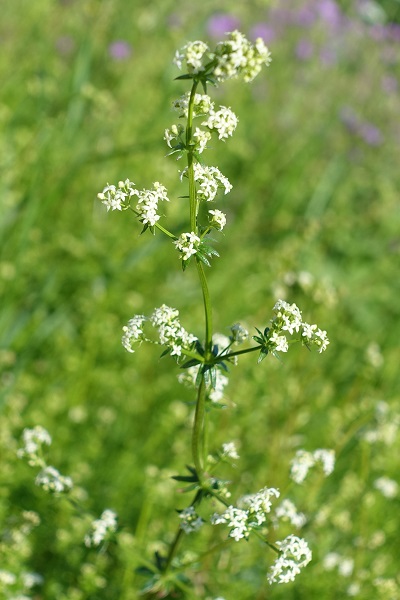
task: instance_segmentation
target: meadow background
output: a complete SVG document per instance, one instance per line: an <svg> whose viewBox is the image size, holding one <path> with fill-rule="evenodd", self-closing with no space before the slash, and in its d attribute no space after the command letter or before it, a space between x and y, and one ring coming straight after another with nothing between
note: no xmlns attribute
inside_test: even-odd
<svg viewBox="0 0 400 600"><path fill-rule="evenodd" d="M226 30L238 28L253 39L261 34L273 54L273 63L250 85L232 81L212 92L213 99L233 109L241 121L233 138L208 153L207 163L218 165L235 187L217 206L227 212L229 225L217 244L221 256L208 273L216 327L223 334L237 320L251 328L266 326L277 297L299 304L306 319L327 330L332 344L322 356L295 346L281 363L272 357L257 365L253 355L240 359L227 390L228 408L218 413L213 434L216 446L235 439L241 455L236 471L226 471L237 496L268 486L280 487L310 519L303 532L313 551L313 560L293 584L269 587L264 576L274 556L258 543L232 545L206 561L206 575L196 576L194 597L226 600L371 598L391 600L400 599L398 540L400 521L398 481L400 448L399 324L400 180L400 2L335 2L330 0L158 2L112 0L17 0L1 3L0 40L0 367L1 377L0 418L0 599L137 599L142 582L135 572L138 548L145 548L148 557L173 535L178 520L174 509L185 506L171 478L190 460L191 392L178 384L172 359L159 360L157 347L143 347L131 356L120 345L121 327L134 313L148 313L163 303L179 308L185 329L202 336L203 328L200 290L194 271L182 272L173 247L160 236L139 235L139 226L125 214L105 213L95 195L107 184L129 177L141 189L161 180L175 200L167 210L177 229L182 225L181 189L174 157L165 158L164 129L175 121L170 102L187 90L171 61L176 50L189 40L219 41ZM65 500L51 497L34 485L35 472L15 455L24 428L42 424L53 436L48 461L74 480L81 504L96 518L107 507L118 512L121 529L117 542L101 552L84 547L83 539L90 521ZM289 485L289 463L297 449L335 448L338 457L335 472L326 480L315 474L302 486ZM378 485L383 476L393 484Z"/></svg>

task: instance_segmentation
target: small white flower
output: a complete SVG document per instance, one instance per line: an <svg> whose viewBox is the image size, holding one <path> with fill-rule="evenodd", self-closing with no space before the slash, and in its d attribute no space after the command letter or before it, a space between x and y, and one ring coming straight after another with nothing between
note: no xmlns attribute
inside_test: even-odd
<svg viewBox="0 0 400 600"><path fill-rule="evenodd" d="M374 481L374 487L379 491L387 498L394 498L398 495L399 489L399 484L395 481L385 476L382 476Z"/></svg>
<svg viewBox="0 0 400 600"><path fill-rule="evenodd" d="M24 446L17 451L18 458L26 458L31 466L43 466L44 462L41 456L42 446L45 445L50 446L52 442L51 437L47 430L40 426L35 426L33 429L25 428L22 435Z"/></svg>
<svg viewBox="0 0 400 600"><path fill-rule="evenodd" d="M181 519L180 528L187 534L197 531L201 528L204 523L203 519L198 516L193 506L191 506L179 512L179 518Z"/></svg>
<svg viewBox="0 0 400 600"><path fill-rule="evenodd" d="M204 70L203 59L205 55L209 50L208 45L201 41L193 41L185 45L181 50L176 52L174 62L179 69L181 69L183 61L185 61L189 73L196 74Z"/></svg>
<svg viewBox="0 0 400 600"><path fill-rule="evenodd" d="M230 443L225 443L222 445L223 455L234 460L240 459L234 442L228 442Z"/></svg>
<svg viewBox="0 0 400 600"><path fill-rule="evenodd" d="M232 136L236 128L238 123L238 119L234 112L229 108L221 105L219 110L215 112L210 112L208 119L206 121L202 122L202 126L208 127L211 131L214 130L217 132L219 139L226 139L230 136Z"/></svg>
<svg viewBox="0 0 400 600"><path fill-rule="evenodd" d="M175 246L180 253L179 258L185 261L189 259L193 255L197 253L200 242L200 238L193 232L188 233L182 233L178 239L173 242Z"/></svg>
<svg viewBox="0 0 400 600"><path fill-rule="evenodd" d="M91 529L90 533L85 536L84 541L86 546L89 547L95 546L95 547L99 546L104 539L111 533L116 531L117 527L117 516L115 512L109 509L105 509L101 515L100 519L95 520L92 522Z"/></svg>
<svg viewBox="0 0 400 600"><path fill-rule="evenodd" d="M275 510L275 514L278 519L285 521L289 521L293 525L298 528L303 527L307 521L307 520L304 514L298 512L294 504L288 499L284 499L281 503Z"/></svg>
<svg viewBox="0 0 400 600"><path fill-rule="evenodd" d="M40 486L46 491L56 493L56 494L70 491L72 489L73 485L72 479L70 477L61 475L58 470L51 466L46 466L37 476L35 480L36 485Z"/></svg>
<svg viewBox="0 0 400 600"><path fill-rule="evenodd" d="M146 317L142 315L135 315L123 328L122 344L128 352L133 353L134 351L131 344L139 342L145 339L143 329L143 325L146 320Z"/></svg>
<svg viewBox="0 0 400 600"><path fill-rule="evenodd" d="M270 584L275 582L282 583L286 583L294 580L296 576L300 573L300 570L310 562L312 558L312 554L305 540L292 535L290 535L282 541L275 542L281 553L271 567L267 577Z"/></svg>
<svg viewBox="0 0 400 600"><path fill-rule="evenodd" d="M314 466L315 462L314 456L311 453L304 450L298 450L295 456L291 462L291 469L290 476L295 482L299 484L303 482L307 475L310 468Z"/></svg>
<svg viewBox="0 0 400 600"><path fill-rule="evenodd" d="M232 334L232 336L234 343L238 344L242 343L248 339L249 333L240 323L237 323L230 327Z"/></svg>
<svg viewBox="0 0 400 600"><path fill-rule="evenodd" d="M226 215L222 212L221 211L216 209L217 210L209 210L208 212L211 217L210 220L210 225L214 226L217 229L221 231L223 230L226 224Z"/></svg>

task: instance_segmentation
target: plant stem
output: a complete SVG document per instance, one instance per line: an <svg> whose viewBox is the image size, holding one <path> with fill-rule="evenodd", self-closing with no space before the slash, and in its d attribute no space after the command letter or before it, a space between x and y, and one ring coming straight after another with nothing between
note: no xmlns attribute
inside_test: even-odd
<svg viewBox="0 0 400 600"><path fill-rule="evenodd" d="M196 190L194 178L193 159L192 131L193 123L193 114L194 100L198 82L194 80L191 91L188 106L188 113L186 133L186 140L187 156L188 168L189 190L190 212L190 219L191 231L197 233L198 228L197 223L197 205Z"/></svg>
<svg viewBox="0 0 400 600"><path fill-rule="evenodd" d="M198 260L196 260L196 264L201 285L202 289L204 307L205 317L205 347L206 355L205 353L206 361L210 359L212 355L211 353L212 345L212 312L211 301L209 293L208 286L202 263Z"/></svg>
<svg viewBox="0 0 400 600"><path fill-rule="evenodd" d="M203 472L204 474L203 460L202 460L204 445L204 423L205 411L206 389L204 375L202 375L200 384L198 390L192 436L192 455L196 471L200 485L203 483L204 479Z"/></svg>

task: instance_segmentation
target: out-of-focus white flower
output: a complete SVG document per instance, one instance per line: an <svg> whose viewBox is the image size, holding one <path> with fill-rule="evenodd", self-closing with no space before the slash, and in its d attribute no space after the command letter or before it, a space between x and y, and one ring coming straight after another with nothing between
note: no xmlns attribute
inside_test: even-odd
<svg viewBox="0 0 400 600"><path fill-rule="evenodd" d="M84 542L87 547L96 547L100 545L103 540L111 533L116 531L117 527L117 516L115 512L109 509L104 510L99 519L93 521L91 527L91 532L84 537Z"/></svg>

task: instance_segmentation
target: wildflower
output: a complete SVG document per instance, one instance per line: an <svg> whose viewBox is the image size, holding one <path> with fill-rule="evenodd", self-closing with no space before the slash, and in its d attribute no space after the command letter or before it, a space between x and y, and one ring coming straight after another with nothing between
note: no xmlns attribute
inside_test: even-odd
<svg viewBox="0 0 400 600"><path fill-rule="evenodd" d="M226 216L222 211L215 209L217 210L209 210L208 212L211 217L210 220L210 225L221 231L222 231L226 224Z"/></svg>
<svg viewBox="0 0 400 600"><path fill-rule="evenodd" d="M204 66L202 62L204 57L209 50L207 44L201 41L194 41L187 44L182 48L176 52L173 63L180 69L182 68L182 64L185 60L188 72L188 73L197 74L204 70Z"/></svg>
<svg viewBox="0 0 400 600"><path fill-rule="evenodd" d="M195 180L199 185L197 192L197 196L202 200L209 201L213 201L219 188L223 188L225 195L231 191L232 187L229 181L220 171L217 167L210 167L204 166L199 163L194 163L194 176ZM187 173L187 168L182 172L182 176Z"/></svg>
<svg viewBox="0 0 400 600"><path fill-rule="evenodd" d="M315 463L312 453L308 452L304 450L297 450L295 457L291 462L291 470L290 475L293 480L297 483L302 483L305 479L307 475L309 470Z"/></svg>
<svg viewBox="0 0 400 600"><path fill-rule="evenodd" d="M170 148L173 148L177 145L172 143L175 139L177 143L181 142L181 137L185 130L183 126L181 124L175 125L175 124L170 127L170 128L165 130L164 137L164 139Z"/></svg>
<svg viewBox="0 0 400 600"><path fill-rule="evenodd" d="M284 499L281 503L275 510L275 514L278 519L285 521L289 521L294 527L300 528L304 526L307 520L304 514L297 512L295 505L288 499Z"/></svg>
<svg viewBox="0 0 400 600"><path fill-rule="evenodd" d="M127 207L126 201L127 199L127 194L123 190L119 189L114 185L108 185L97 196L107 208L107 213L110 209L113 210L117 210L121 211Z"/></svg>
<svg viewBox="0 0 400 600"><path fill-rule="evenodd" d="M185 349L190 349L197 338L193 335L188 333L181 325L178 318L179 314L178 310L163 304L161 307L155 309L150 318L151 324L158 329L159 339L160 344L168 346L171 350L171 355L180 356Z"/></svg>
<svg viewBox="0 0 400 600"><path fill-rule="evenodd" d="M286 337L283 335L279 335L278 331L272 331L268 338L268 346L271 351L286 352L288 351L288 343Z"/></svg>
<svg viewBox="0 0 400 600"><path fill-rule="evenodd" d="M29 466L43 466L44 462L40 455L41 455L42 447L44 445L50 446L52 442L51 437L47 430L40 426L35 426L33 429L25 428L22 435L24 446L16 451L19 458L27 458Z"/></svg>
<svg viewBox="0 0 400 600"><path fill-rule="evenodd" d="M197 531L200 529L204 522L202 518L198 516L193 506L191 506L179 512L179 518L181 519L180 528L187 534Z"/></svg>
<svg viewBox="0 0 400 600"><path fill-rule="evenodd" d="M200 238L193 232L188 233L182 233L178 239L173 242L175 246L180 253L179 258L185 261L189 259L193 255L197 253L200 242Z"/></svg>
<svg viewBox="0 0 400 600"><path fill-rule="evenodd" d="M210 132L206 131L203 130L197 127L196 128L192 136L194 143L195 141L195 149L198 153L202 153L206 148L208 142L211 138L211 136Z"/></svg>
<svg viewBox="0 0 400 600"><path fill-rule="evenodd" d="M282 541L275 542L280 551L280 554L273 564L267 577L270 584L275 582L282 583L286 583L295 579L296 575L300 573L300 570L310 562L312 558L312 554L305 540L292 535L290 535Z"/></svg>
<svg viewBox="0 0 400 600"><path fill-rule="evenodd" d="M133 353L132 343L136 343L144 340L143 324L146 320L146 317L142 315L135 315L123 328L122 344L128 352Z"/></svg>
<svg viewBox="0 0 400 600"><path fill-rule="evenodd" d="M72 479L70 477L61 475L57 469L51 466L46 466L37 476L35 480L36 485L43 488L46 491L54 493L61 493L70 491L72 489L73 485Z"/></svg>
<svg viewBox="0 0 400 600"><path fill-rule="evenodd" d="M399 487L397 482L385 476L379 478L374 481L374 487L383 494L386 498L394 498L398 495Z"/></svg>
<svg viewBox="0 0 400 600"><path fill-rule="evenodd" d="M121 61L129 58L132 53L132 49L129 43L123 40L117 40L110 44L108 48L109 54L114 60Z"/></svg>
<svg viewBox="0 0 400 600"><path fill-rule="evenodd" d="M117 525L117 516L115 512L109 509L104 510L99 519L93 521L91 527L91 532L84 537L84 542L87 547L99 546L101 543L107 536L109 534L116 531Z"/></svg>
<svg viewBox="0 0 400 600"><path fill-rule="evenodd" d="M196 93L193 100L193 117L203 116L213 111L214 107L214 104L211 99L207 94L200 94ZM190 97L190 92L188 92L173 102L173 107L178 113L180 117L188 118L188 109Z"/></svg>
<svg viewBox="0 0 400 600"><path fill-rule="evenodd" d="M280 330L288 331L289 334L293 334L295 331L298 332L302 323L302 319L301 312L295 303L291 305L283 300L278 300L273 309L277 316L272 321L273 327Z"/></svg>
<svg viewBox="0 0 400 600"><path fill-rule="evenodd" d="M233 134L236 128L238 123L238 119L234 112L231 109L224 106L220 106L220 110L210 112L208 119L206 121L202 122L202 126L208 127L211 130L215 130L218 134L219 139L226 139Z"/></svg>
<svg viewBox="0 0 400 600"><path fill-rule="evenodd" d="M258 38L253 45L240 31L236 30L228 34L228 39L218 44L215 53L217 64L214 70L214 75L218 81L222 81L242 75L245 82L249 82L253 80L261 70L264 63L267 67L271 61L271 54L261 38Z"/></svg>
<svg viewBox="0 0 400 600"><path fill-rule="evenodd" d="M235 323L231 328L232 335L231 339L232 339L234 343L238 344L242 343L248 339L249 333L240 323Z"/></svg>
<svg viewBox="0 0 400 600"><path fill-rule="evenodd" d="M212 524L227 524L230 529L229 537L231 537L237 541L248 538L251 530L260 527L267 519L266 515L271 511L271 496L279 497L280 493L276 488L264 488L255 494L247 495L239 499L238 503L238 507L230 506L221 514L214 514L211 520Z"/></svg>
<svg viewBox="0 0 400 600"><path fill-rule="evenodd" d="M329 476L333 472L335 461L335 454L334 450L324 449L318 449L312 453L301 449L296 452L295 458L291 460L291 478L297 483L302 483L305 479L308 473L309 469L313 467L318 462L322 463L322 468L325 476Z"/></svg>
<svg viewBox="0 0 400 600"><path fill-rule="evenodd" d="M136 209L140 221L145 225L154 226L156 222L160 219L160 215L157 214L158 204L159 201L169 201L166 188L158 182L153 182L153 190L144 190L140 192L137 192L138 199Z"/></svg>
<svg viewBox="0 0 400 600"><path fill-rule="evenodd" d="M228 442L230 443L225 443L222 445L223 455L224 456L231 459L235 460L239 459L239 456L234 442Z"/></svg>

